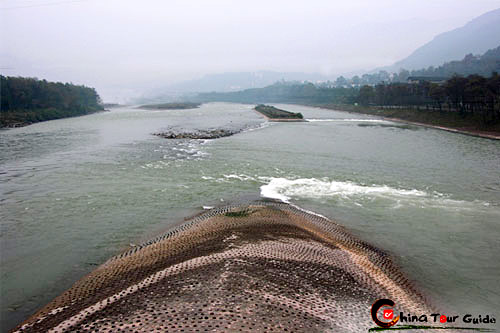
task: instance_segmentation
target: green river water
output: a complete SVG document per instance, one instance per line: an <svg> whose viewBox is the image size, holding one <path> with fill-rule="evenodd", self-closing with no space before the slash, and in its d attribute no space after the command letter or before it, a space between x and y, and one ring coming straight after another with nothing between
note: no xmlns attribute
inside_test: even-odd
<svg viewBox="0 0 500 333"><path fill-rule="evenodd" d="M25 127L0 131L0 195L1 327L4 331L14 326L111 256L182 222L184 217L201 212L203 206L215 206L264 196L284 200L326 216L348 228L352 233L392 254L402 268L434 301L454 314L488 314L500 319L500 142L436 130L399 124L355 114L293 105L275 105L286 110L303 113L310 123L268 123L248 105L225 103L210 103L193 110L148 111L125 107L94 115L44 122ZM182 130L220 128L245 130L237 135L215 140L167 140L150 134L167 128Z"/></svg>

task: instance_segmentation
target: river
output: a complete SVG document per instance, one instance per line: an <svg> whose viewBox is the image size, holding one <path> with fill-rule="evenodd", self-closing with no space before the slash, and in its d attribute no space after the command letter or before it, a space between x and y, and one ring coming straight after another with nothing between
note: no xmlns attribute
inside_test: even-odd
<svg viewBox="0 0 500 333"><path fill-rule="evenodd" d="M113 255L181 223L184 217L201 212L203 206L213 206L265 196L284 200L327 216L348 228L353 234L393 254L398 264L438 304L457 314L489 314L500 319L500 142L436 130L394 123L366 116L294 105L275 105L293 112L301 112L309 123L268 123L248 105L225 103L210 103L193 110L148 111L125 107L87 116L44 122L25 127L0 131L0 192L1 330L11 328L73 284L78 279ZM151 135L166 128L181 130L222 128L244 130L234 136L213 140L169 140Z"/></svg>

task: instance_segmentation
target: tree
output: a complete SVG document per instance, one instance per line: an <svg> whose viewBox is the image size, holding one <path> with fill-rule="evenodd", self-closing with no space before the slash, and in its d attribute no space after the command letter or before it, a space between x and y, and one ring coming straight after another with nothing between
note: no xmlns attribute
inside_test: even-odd
<svg viewBox="0 0 500 333"><path fill-rule="evenodd" d="M347 79L342 76L341 76L336 79L335 83L337 87L343 87L348 85L348 83Z"/></svg>
<svg viewBox="0 0 500 333"><path fill-rule="evenodd" d="M359 76L355 75L357 76L352 77L351 81L353 85L358 86L359 86L361 82L361 78L360 80Z"/></svg>
<svg viewBox="0 0 500 333"><path fill-rule="evenodd" d="M450 99L455 109L459 110L459 112L463 115L465 111L464 106L463 100L464 101L465 88L467 83L467 79L457 75L446 81L444 88L446 92Z"/></svg>
<svg viewBox="0 0 500 333"><path fill-rule="evenodd" d="M397 77L397 82L405 82L407 81L409 76L410 76L410 72L408 71L409 70L401 69Z"/></svg>
<svg viewBox="0 0 500 333"><path fill-rule="evenodd" d="M442 104L445 100L446 96L446 93L444 87L438 84L431 84L430 86L429 93L430 97L436 102L440 111L442 111Z"/></svg>
<svg viewBox="0 0 500 333"><path fill-rule="evenodd" d="M80 115L102 110L101 101L95 89L83 86L79 86L67 83L51 82L34 78L10 77L5 77L0 75L1 95L1 113L0 126L8 126L20 124Z"/></svg>
<svg viewBox="0 0 500 333"><path fill-rule="evenodd" d="M365 85L360 88L358 99L359 103L363 105L368 105L374 102L375 94L373 87L368 85Z"/></svg>

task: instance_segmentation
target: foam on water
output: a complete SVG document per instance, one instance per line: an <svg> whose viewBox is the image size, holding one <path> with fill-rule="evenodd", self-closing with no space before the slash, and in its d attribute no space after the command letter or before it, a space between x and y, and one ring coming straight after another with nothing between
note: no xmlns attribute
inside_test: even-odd
<svg viewBox="0 0 500 333"><path fill-rule="evenodd" d="M222 176L226 179L237 179L243 181L249 180L256 181L258 180L258 178L250 176L243 174L235 175L237 174L232 174L228 175L224 175Z"/></svg>
<svg viewBox="0 0 500 333"><path fill-rule="evenodd" d="M288 203L293 199L315 199L319 200L330 199L337 199L363 208L363 202L369 202L377 199L388 200L394 203L392 207L396 209L408 206L418 206L424 208L433 208L459 210L470 209L475 209L479 207L487 207L489 203L481 201L466 201L450 199L447 195L435 191L431 193L415 189L404 189L391 187L387 185L366 185L348 181L333 181L326 179L307 178L291 179L270 177L268 183L260 187L262 197L277 199Z"/></svg>
<svg viewBox="0 0 500 333"><path fill-rule="evenodd" d="M284 178L272 178L269 184L261 186L261 196L279 199L285 201L289 201L291 197L299 197L316 198L336 196L344 197L361 196L365 195L374 196L379 196L402 197L408 196L413 197L424 197L429 195L425 192L414 189L409 190L393 188L386 185L374 185L368 186L350 182L345 182L322 180L311 178L304 178L292 180Z"/></svg>
<svg viewBox="0 0 500 333"><path fill-rule="evenodd" d="M204 176L200 177L206 181L213 181L218 183L247 182L252 182L260 184L260 193L261 197L276 199L291 204L293 200L308 199L322 201L333 199L342 204L363 207L372 203L376 200L383 200L387 202L387 206L397 209L411 206L415 207L444 209L456 211L481 209L490 205L490 203L478 200L468 201L452 199L450 195L434 191L426 192L425 190L397 188L386 185L356 183L351 181L339 181L326 178L306 178L294 177L290 178L240 174L224 174L220 177Z"/></svg>
<svg viewBox="0 0 500 333"><path fill-rule="evenodd" d="M157 155L161 155L160 159L146 163L140 167L144 169L163 169L170 166L174 162L189 160L202 160L210 154L203 150L203 146L209 143L209 140L193 140L185 141L180 140L176 141L172 144L161 145L152 151Z"/></svg>
<svg viewBox="0 0 500 333"><path fill-rule="evenodd" d="M257 130L266 128L270 126L272 124L268 121L266 121L254 126L253 126L246 128L242 131L242 133L249 132Z"/></svg>

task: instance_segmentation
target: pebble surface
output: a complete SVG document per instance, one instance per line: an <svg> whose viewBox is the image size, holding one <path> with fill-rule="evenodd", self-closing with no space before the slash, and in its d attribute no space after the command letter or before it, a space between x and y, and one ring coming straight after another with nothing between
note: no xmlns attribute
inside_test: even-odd
<svg viewBox="0 0 500 333"><path fill-rule="evenodd" d="M370 307L378 298L391 298L402 312L429 313L433 310L426 299L401 272L386 253L356 238L341 226L326 218L306 212L287 204L258 201L251 204L221 207L207 211L166 233L110 259L19 326L15 331L26 332L83 332L90 331L113 332L157 332L229 331L360 332L375 326L370 317Z"/></svg>

